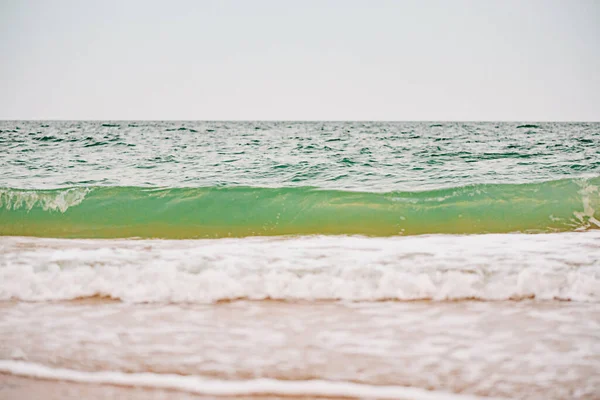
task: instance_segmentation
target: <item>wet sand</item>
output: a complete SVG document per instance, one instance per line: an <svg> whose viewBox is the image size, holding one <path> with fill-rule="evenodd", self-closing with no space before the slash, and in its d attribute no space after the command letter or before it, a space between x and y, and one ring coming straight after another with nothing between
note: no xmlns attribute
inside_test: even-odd
<svg viewBox="0 0 600 400"><path fill-rule="evenodd" d="M185 392L137 387L129 387L109 385L85 384L62 381L43 380L27 378L5 374L0 374L0 399L7 400L25 399L30 400L53 400L76 399L99 400L112 399L147 400L165 400L169 399L186 400L205 400L215 398L211 396L203 396ZM231 399L240 400L244 399L261 400L273 400L283 398L272 396L263 396L237 397L219 397L223 399ZM286 397L282 399L309 399L309 397Z"/></svg>
<svg viewBox="0 0 600 400"><path fill-rule="evenodd" d="M266 378L283 384L275 389L274 398L290 393L288 382L312 382L319 380L339 384L327 397L336 396L335 391L346 382L376 389L384 385L399 388L413 388L442 397L449 394L519 398L572 398L595 399L600 391L600 308L597 304L550 301L456 302L384 302L362 303L317 302L244 301L209 304L131 304L95 298L91 300L48 303L0 302L0 359L7 362L86 372L88 376L107 371L117 372L124 382L138 374L151 373L157 382L169 375L207 379L220 385L219 394L243 395L243 384ZM53 380L37 379L25 373L10 375L5 368L1 377L0 398L53 398L202 398L202 382L175 391L153 386L151 379L139 389L139 383L113 385L110 381L77 383L64 374ZM350 386L337 394L344 397L353 392ZM315 389L309 397L314 397L319 390Z"/></svg>

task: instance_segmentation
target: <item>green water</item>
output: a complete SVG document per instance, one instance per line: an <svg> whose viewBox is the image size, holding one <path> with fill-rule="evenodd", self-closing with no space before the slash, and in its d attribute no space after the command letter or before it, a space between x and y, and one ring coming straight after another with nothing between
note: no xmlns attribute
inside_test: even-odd
<svg viewBox="0 0 600 400"><path fill-rule="evenodd" d="M600 226L600 124L582 123L562 124L487 123L217 122L36 122L8 121L0 125L0 235L23 235L57 237L135 237L184 238L300 234L359 234L375 236L407 235L432 233L545 232L593 229Z"/></svg>
<svg viewBox="0 0 600 400"><path fill-rule="evenodd" d="M0 189L0 235L29 235L59 237L146 237L183 238L299 234L359 234L379 236L440 233L529 232L549 232L600 227L600 194L597 189L600 178L588 180L567 180L521 185L481 185L421 192L401 192L377 193L322 190L311 188L177 188L156 190L134 187L96 187L38 191Z"/></svg>

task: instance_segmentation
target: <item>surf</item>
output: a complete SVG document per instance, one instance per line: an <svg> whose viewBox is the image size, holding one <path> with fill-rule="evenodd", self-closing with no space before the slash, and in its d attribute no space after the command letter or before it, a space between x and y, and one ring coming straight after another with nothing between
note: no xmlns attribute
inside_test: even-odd
<svg viewBox="0 0 600 400"><path fill-rule="evenodd" d="M393 236L443 233L448 234L505 233L513 232L536 233L562 232L600 228L600 177L582 179L570 179L524 184L481 184L425 191L379 193L320 189L308 187L206 187L156 188L134 187L74 187L45 190L6 188L0 189L0 235L75 238L127 238L131 237L175 239L322 234L329 235Z"/></svg>
<svg viewBox="0 0 600 400"><path fill-rule="evenodd" d="M600 303L600 230L585 232L573 232L546 234L429 235L381 238L354 236L261 237L190 240L67 239L0 237L0 300L55 301L89 298L109 298L130 303L210 303L235 300L330 301L338 300L355 302L428 300L439 301L479 300L484 301L521 300L528 298Z"/></svg>

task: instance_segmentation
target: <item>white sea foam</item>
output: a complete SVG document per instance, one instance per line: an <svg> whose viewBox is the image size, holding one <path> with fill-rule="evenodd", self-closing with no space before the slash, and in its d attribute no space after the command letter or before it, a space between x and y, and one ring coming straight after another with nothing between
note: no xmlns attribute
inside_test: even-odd
<svg viewBox="0 0 600 400"><path fill-rule="evenodd" d="M90 372L59 368L52 368L39 364L20 361L0 360L0 372L35 378L63 380L82 383L108 384L177 390L207 395L224 396L233 396L265 394L288 396L335 396L355 398L430 400L444 399L453 400L479 399L480 397L468 395L461 395L444 392L437 392L416 388L397 386L382 386L362 384L347 382L337 382L320 380L298 381L266 379L258 379L242 381L207 379L202 377L167 374L143 373L126 373L114 371Z"/></svg>
<svg viewBox="0 0 600 400"><path fill-rule="evenodd" d="M593 226L600 228L600 221L594 217L597 209L600 204L600 191L598 187L590 184L588 180L582 179L581 181L577 181L581 187L580 193L582 198L583 207L583 211L579 212L574 212L575 217L582 223L582 227L586 228Z"/></svg>
<svg viewBox="0 0 600 400"><path fill-rule="evenodd" d="M0 237L0 299L18 299L32 301L59 300L100 295L131 302L191 302L204 303L233 299L334 300L363 301L390 300L453 300L466 299L499 300L529 298L600 302L600 232L593 231L535 235L501 234L463 236L443 235L385 238L345 237L289 237L171 241L165 240L78 240Z"/></svg>
<svg viewBox="0 0 600 400"><path fill-rule="evenodd" d="M24 190L4 189L0 189L0 208L5 207L7 210L24 208L30 211L36 204L46 211L59 211L63 213L69 208L78 205L83 201L90 190L89 188L70 188L61 190L49 191Z"/></svg>

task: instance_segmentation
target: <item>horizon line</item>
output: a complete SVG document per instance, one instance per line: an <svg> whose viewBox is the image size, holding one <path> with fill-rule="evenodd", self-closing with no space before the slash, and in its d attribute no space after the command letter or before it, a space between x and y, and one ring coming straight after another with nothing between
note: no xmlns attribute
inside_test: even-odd
<svg viewBox="0 0 600 400"><path fill-rule="evenodd" d="M54 118L46 119L30 118L22 119L0 118L0 122L20 121L35 122L37 121L42 122L130 122L134 121L139 122L389 122L393 123L404 122L452 123L478 122L527 123L599 123L600 120L581 120L571 119L549 120L505 119L480 119L482 120L469 119L459 120L461 119L452 120L418 119L412 120L408 119L404 120L370 119L282 119L173 119L171 118L163 119L84 119L76 118L72 119Z"/></svg>

